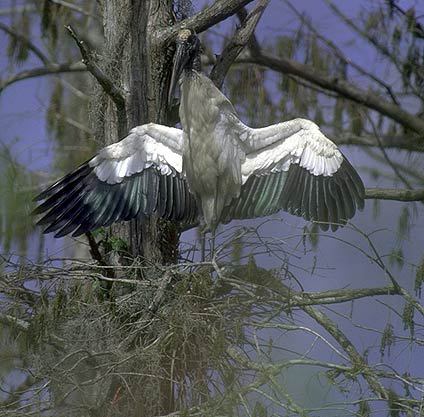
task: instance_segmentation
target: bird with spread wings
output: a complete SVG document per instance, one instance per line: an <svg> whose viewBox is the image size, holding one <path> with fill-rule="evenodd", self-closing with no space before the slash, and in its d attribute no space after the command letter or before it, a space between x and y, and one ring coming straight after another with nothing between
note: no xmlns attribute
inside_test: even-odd
<svg viewBox="0 0 424 417"><path fill-rule="evenodd" d="M240 121L233 106L209 78L200 72L200 41L188 28L178 33L170 91L170 98L179 79L181 93L179 110L182 129L151 123L134 127L124 139L101 150L91 159L44 190L36 199L40 202L34 213L43 215L37 224L46 225L44 233L55 232L55 238L70 234L74 236L117 222L154 214L172 221L190 224L200 219L205 229L214 232L219 223L226 223L233 219L244 219L270 215L280 210L318 222L322 230L335 230L353 217L356 210L364 207L364 186L358 174L334 143L323 134L317 125L307 119L296 119L261 128L251 128Z"/></svg>

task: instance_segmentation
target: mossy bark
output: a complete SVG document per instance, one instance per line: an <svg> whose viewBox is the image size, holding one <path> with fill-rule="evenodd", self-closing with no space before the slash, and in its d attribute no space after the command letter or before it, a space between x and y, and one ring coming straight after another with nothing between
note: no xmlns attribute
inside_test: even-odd
<svg viewBox="0 0 424 417"><path fill-rule="evenodd" d="M149 122L167 124L167 93L172 65L172 49L163 45L156 36L158 30L169 26L173 23L172 0L105 0L103 4L103 19L105 39L104 47L100 59L105 71L111 78L126 94L126 105L125 114L120 114L112 100L99 90L99 93L93 116L97 140L100 144L107 145L123 138L132 127ZM113 227L113 233L128 242L133 255L161 263L175 262L178 245L178 233L176 226L153 217L149 219L139 219Z"/></svg>

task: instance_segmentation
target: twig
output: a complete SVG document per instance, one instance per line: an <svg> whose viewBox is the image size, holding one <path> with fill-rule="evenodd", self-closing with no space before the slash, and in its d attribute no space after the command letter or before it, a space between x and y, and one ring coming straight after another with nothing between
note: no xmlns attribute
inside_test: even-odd
<svg viewBox="0 0 424 417"><path fill-rule="evenodd" d="M417 170L415 165L410 163L407 165L401 162L391 161L397 168L399 170L418 182L419 184L424 183L424 173L421 172L421 170ZM371 149L367 149L366 153L371 157L377 161L382 162L386 162L383 156L378 151Z"/></svg>
<svg viewBox="0 0 424 417"><path fill-rule="evenodd" d="M75 41L80 50L83 59L82 61L86 66L88 71L94 76L105 92L112 99L116 106L118 121L118 136L123 137L127 131L126 103L124 92L114 84L112 80L104 73L94 60L91 51L89 51L84 41L80 40L73 28L69 25L65 27Z"/></svg>
<svg viewBox="0 0 424 417"><path fill-rule="evenodd" d="M35 68L29 70L25 70L16 74L9 78L5 80L0 82L0 93L6 88L19 81L37 77L42 76L51 75L55 75L63 73L81 72L85 72L87 69L85 65L80 62L75 63L55 64L49 64L43 67Z"/></svg>
<svg viewBox="0 0 424 417"><path fill-rule="evenodd" d="M388 399L389 395L387 391L374 375L374 371L370 368L363 358L355 348L352 343L329 317L322 312L315 308L310 306L305 306L301 308L328 332L336 340L349 356L356 373L361 374L367 382L373 392L381 398Z"/></svg>
<svg viewBox="0 0 424 417"><path fill-rule="evenodd" d="M108 266L108 265L104 260L100 252L99 247L94 237L91 232L86 232L85 235L88 241L90 249L90 253L93 259L97 261L101 266Z"/></svg>
<svg viewBox="0 0 424 417"><path fill-rule="evenodd" d="M88 241L92 258L98 262L100 266L110 266L104 259L100 252L99 247L99 246L91 232L86 232L85 234ZM106 268L105 273L106 277L111 278L111 279L115 278L115 270L112 268Z"/></svg>
<svg viewBox="0 0 424 417"><path fill-rule="evenodd" d="M249 14L247 14L241 23L240 27L236 31L229 43L227 44L222 53L218 58L210 73L210 77L217 87L221 89L225 77L230 67L240 53L245 47L251 38L262 15L270 0L259 0L256 5Z"/></svg>
<svg viewBox="0 0 424 417"><path fill-rule="evenodd" d="M377 128L372 118L367 114L366 115L366 116L371 126L381 152L384 158L384 159L391 168L396 175L407 188L412 190L413 188L408 180L403 175L397 167L390 158L384 146L381 138Z"/></svg>
<svg viewBox="0 0 424 417"><path fill-rule="evenodd" d="M304 298L306 302L297 303L297 305L310 305L314 304L317 305L342 303L359 299L381 295L401 295L401 291L393 286L388 286L384 287L355 289L349 290L334 290L311 293L302 293L302 298Z"/></svg>

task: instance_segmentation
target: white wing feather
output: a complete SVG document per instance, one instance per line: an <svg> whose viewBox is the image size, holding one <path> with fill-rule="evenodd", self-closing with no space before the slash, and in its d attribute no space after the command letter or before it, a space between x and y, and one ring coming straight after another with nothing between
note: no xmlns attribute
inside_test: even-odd
<svg viewBox="0 0 424 417"><path fill-rule="evenodd" d="M151 123L149 124L135 127L130 132L128 136L119 142L108 146L103 149L92 159L89 162L99 180L111 184L117 184L122 182L124 178L129 177L146 169L153 165L164 175L173 175L175 172L182 173L182 164L183 134L182 130Z"/></svg>
<svg viewBox="0 0 424 417"><path fill-rule="evenodd" d="M325 136L314 122L303 119L294 119L294 120L258 129L253 129L243 125L240 137L247 150L246 158L242 166L243 185L251 175L264 175L274 172L288 171L291 164L298 164L314 175L331 176L339 169L343 161L343 156L334 143Z"/></svg>

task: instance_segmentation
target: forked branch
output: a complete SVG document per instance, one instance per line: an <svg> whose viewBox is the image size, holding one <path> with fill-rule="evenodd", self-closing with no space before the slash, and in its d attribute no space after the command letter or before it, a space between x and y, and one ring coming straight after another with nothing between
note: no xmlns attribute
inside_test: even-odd
<svg viewBox="0 0 424 417"><path fill-rule="evenodd" d="M217 0L217 1L200 12L174 25L159 32L157 36L159 41L164 44L169 44L176 36L181 29L188 28L198 33L202 32L233 15L242 7L253 1L254 0Z"/></svg>
<svg viewBox="0 0 424 417"><path fill-rule="evenodd" d="M94 76L105 92L112 99L116 106L118 121L118 136L123 137L127 131L126 108L125 94L120 88L116 86L112 80L106 75L96 62L91 51L87 47L84 41L79 38L73 28L69 25L65 27L75 41L80 50L83 62L86 66L88 71Z"/></svg>
<svg viewBox="0 0 424 417"><path fill-rule="evenodd" d="M259 0L258 2L251 12L247 14L241 22L241 24L236 31L230 41L224 49L221 55L217 58L216 62L211 71L210 77L217 87L221 89L225 77L230 67L251 39L262 15L270 0Z"/></svg>

